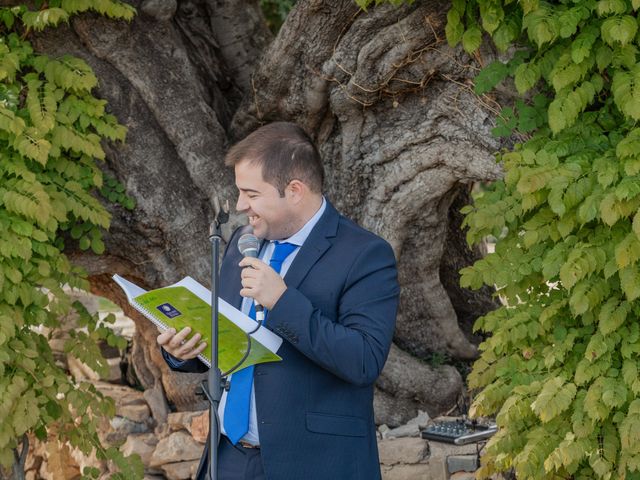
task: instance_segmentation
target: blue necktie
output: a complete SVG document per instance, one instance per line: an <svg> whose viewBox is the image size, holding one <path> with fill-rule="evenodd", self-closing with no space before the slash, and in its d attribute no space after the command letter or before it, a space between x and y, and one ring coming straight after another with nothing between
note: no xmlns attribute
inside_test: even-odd
<svg viewBox="0 0 640 480"><path fill-rule="evenodd" d="M253 376L254 366L249 366L233 374L231 380L231 386L227 396L224 414L224 425L227 436L234 445L247 433L249 425L250 399L253 380ZM283 243L275 242L275 248L271 257L269 264L278 274L280 272L283 262L298 246L288 243ZM248 315L255 320L256 316L254 303L252 306ZM265 323L267 313L265 309Z"/></svg>

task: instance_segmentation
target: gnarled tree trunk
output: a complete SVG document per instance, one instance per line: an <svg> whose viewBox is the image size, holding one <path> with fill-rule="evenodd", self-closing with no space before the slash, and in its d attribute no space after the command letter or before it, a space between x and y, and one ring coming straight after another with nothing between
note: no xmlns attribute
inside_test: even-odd
<svg viewBox="0 0 640 480"><path fill-rule="evenodd" d="M444 42L445 5L433 0L400 7L381 6L362 13L352 0L300 0L274 40L266 27L256 0L187 0L179 2L134 2L140 13L129 25L86 14L72 21L70 26L39 35L36 48L54 55L66 52L86 59L100 78L99 94L108 100L111 111L130 129L126 145L109 145L105 170L123 182L138 204L133 213L112 205L113 223L106 240L107 253L99 258L75 251L72 256L89 270L95 291L124 303L108 278L113 272L128 276L148 287L158 287L189 274L206 284L209 272L207 229L221 199L236 200L232 172L222 165L225 149L259 125L274 120L291 120L303 126L318 144L325 163L327 197L346 215L390 241L398 259L402 293L395 343L377 388L378 421L393 425L406 421L420 408L436 415L453 405L463 386L460 374L451 366L429 366L433 354L468 361L477 355L476 341L469 332L472 321L495 306L488 291L468 292L457 286L457 270L479 256L465 246L459 209L468 199L471 184L497 178L501 173L491 153L499 146L491 138L492 114L472 92L470 80L477 71L476 62ZM132 313L138 327L134 356L139 380L148 389L162 381L169 400L179 408L190 408L199 401L183 385L195 379L168 371L157 352L154 327ZM233 212L225 234L246 220Z"/></svg>

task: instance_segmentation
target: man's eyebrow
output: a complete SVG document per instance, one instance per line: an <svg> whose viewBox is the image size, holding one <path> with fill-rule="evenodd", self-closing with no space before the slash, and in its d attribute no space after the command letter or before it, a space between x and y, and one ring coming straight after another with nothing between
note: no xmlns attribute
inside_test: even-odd
<svg viewBox="0 0 640 480"><path fill-rule="evenodd" d="M238 191L239 190L243 192L257 193L261 193L259 191L252 189L246 188L242 188L238 187Z"/></svg>

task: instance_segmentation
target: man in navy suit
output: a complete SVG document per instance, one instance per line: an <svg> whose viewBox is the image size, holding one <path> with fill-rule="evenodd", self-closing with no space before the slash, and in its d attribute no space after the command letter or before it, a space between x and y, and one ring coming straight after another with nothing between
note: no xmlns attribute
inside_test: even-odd
<svg viewBox="0 0 640 480"><path fill-rule="evenodd" d="M225 163L234 167L238 193L237 210L247 214L254 234L263 240L258 258L243 258L236 245L247 227L237 230L229 241L221 267L221 297L244 312L254 316L253 299L266 308L266 327L285 339L278 352L283 361L258 365L232 375L230 391L224 393L219 409L223 434L219 447L218 473L221 480L250 479L289 480L378 480L380 476L373 408L373 386L386 361L393 335L399 294L395 257L388 243L339 214L322 194L323 174L321 158L307 134L295 124L278 122L261 127L229 150ZM199 335L168 330L157 338L166 360L177 371L200 372L207 368L194 357L205 348ZM197 478L206 478L206 451Z"/></svg>

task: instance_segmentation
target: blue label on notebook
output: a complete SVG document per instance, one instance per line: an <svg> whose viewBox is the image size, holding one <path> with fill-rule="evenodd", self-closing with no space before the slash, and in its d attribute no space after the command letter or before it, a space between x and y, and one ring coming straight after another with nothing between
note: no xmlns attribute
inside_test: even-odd
<svg viewBox="0 0 640 480"><path fill-rule="evenodd" d="M162 313L169 318L173 318L181 315L181 312L179 311L173 306L169 303L165 303L160 305L156 308Z"/></svg>

